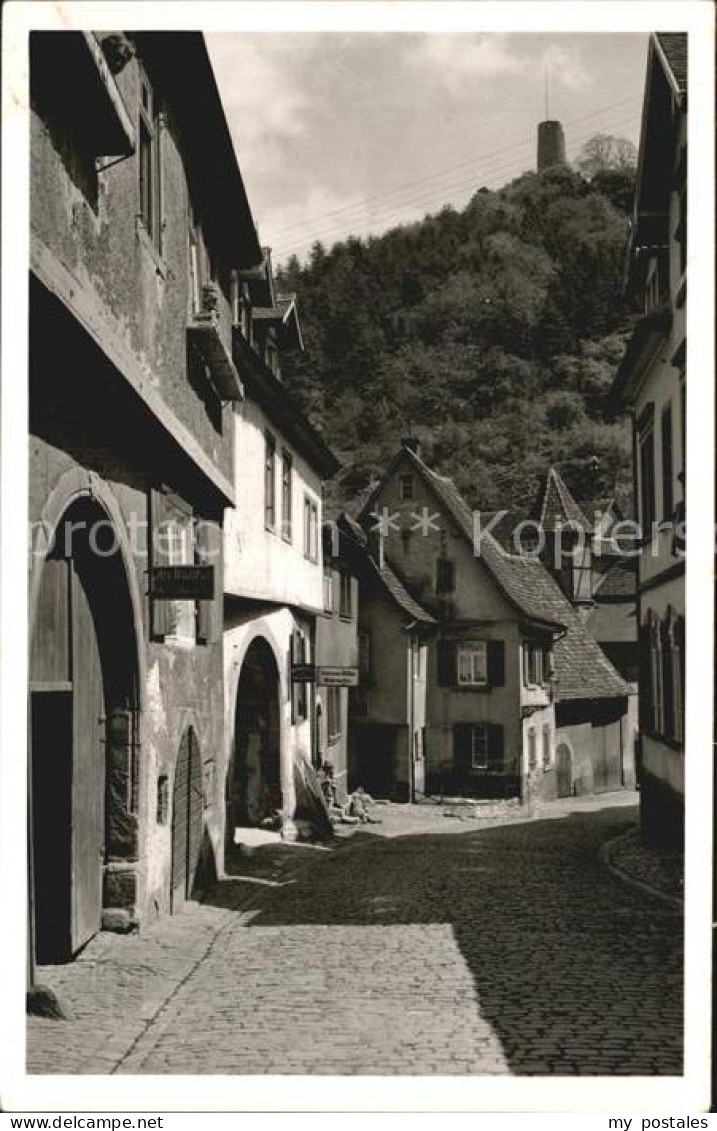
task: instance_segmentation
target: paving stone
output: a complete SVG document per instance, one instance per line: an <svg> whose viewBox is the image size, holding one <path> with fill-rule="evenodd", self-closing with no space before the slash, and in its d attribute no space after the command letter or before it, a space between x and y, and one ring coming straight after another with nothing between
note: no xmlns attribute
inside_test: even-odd
<svg viewBox="0 0 717 1131"><path fill-rule="evenodd" d="M329 852L282 845L264 865L260 853L234 864L234 874L206 901L135 936L98 936L74 965L43 970L41 979L68 1000L74 1021L28 1020L28 1070L35 1072L369 1074L679 1074L682 1069L682 918L615 878L602 861L600 846L634 822L634 810L606 796L599 802L563 808L542 821L507 821L491 826L426 817L407 810L401 836L399 807L391 807L382 825L344 837ZM280 877L275 886L248 883L269 876Z"/></svg>

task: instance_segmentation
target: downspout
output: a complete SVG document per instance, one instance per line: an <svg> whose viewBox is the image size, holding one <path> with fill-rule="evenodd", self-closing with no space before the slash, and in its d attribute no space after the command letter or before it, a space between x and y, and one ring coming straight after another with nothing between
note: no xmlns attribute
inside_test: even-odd
<svg viewBox="0 0 717 1131"><path fill-rule="evenodd" d="M414 746L415 704L414 671L414 635L408 634L409 688L409 719L408 748L409 770L409 803L415 803L415 779Z"/></svg>

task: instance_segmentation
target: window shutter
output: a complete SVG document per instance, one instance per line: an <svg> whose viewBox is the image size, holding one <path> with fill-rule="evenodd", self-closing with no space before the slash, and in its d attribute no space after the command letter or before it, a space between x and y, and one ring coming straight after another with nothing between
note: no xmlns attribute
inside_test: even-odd
<svg viewBox="0 0 717 1131"><path fill-rule="evenodd" d="M672 608L668 607L667 619L661 623L660 627L662 648L661 653L663 672L662 678L663 700L663 722L665 736L671 738L675 738L675 700L674 677L673 648L673 618L674 614Z"/></svg>
<svg viewBox="0 0 717 1131"><path fill-rule="evenodd" d="M197 528L198 540L195 552L197 563L214 566L214 599L197 601L197 640L206 644L214 643L221 639L223 627L223 605L221 560L222 548L221 544L222 530L217 522L201 519Z"/></svg>
<svg viewBox="0 0 717 1131"><path fill-rule="evenodd" d="M437 668L438 686L445 687L455 686L457 681L456 672L456 649L453 641L445 640L439 640L437 643Z"/></svg>
<svg viewBox="0 0 717 1131"><path fill-rule="evenodd" d="M169 515L166 496L160 489L152 488L150 500L150 569L170 564L169 555L168 533L166 525ZM173 601L150 598L151 637L162 640L173 631Z"/></svg>
<svg viewBox="0 0 717 1131"><path fill-rule="evenodd" d="M505 645L503 640L489 640L487 649L488 669L488 682L491 687L500 687L504 686L505 680Z"/></svg>
<svg viewBox="0 0 717 1131"><path fill-rule="evenodd" d="M454 724L453 731L453 735L454 761L455 767L465 770L469 770L471 765L472 733L472 727L468 724Z"/></svg>
<svg viewBox="0 0 717 1131"><path fill-rule="evenodd" d="M503 726L499 724L489 723L487 726L488 761L491 768L502 770L504 765L504 730Z"/></svg>

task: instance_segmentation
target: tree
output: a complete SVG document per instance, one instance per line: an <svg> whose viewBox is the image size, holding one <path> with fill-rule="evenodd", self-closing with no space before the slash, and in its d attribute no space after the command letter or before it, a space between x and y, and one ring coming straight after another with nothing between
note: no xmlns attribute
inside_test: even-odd
<svg viewBox="0 0 717 1131"><path fill-rule="evenodd" d="M633 143L625 138L607 134L595 134L585 142L576 161L577 166L584 176L591 180L599 173L609 170L635 170L637 162L637 152Z"/></svg>

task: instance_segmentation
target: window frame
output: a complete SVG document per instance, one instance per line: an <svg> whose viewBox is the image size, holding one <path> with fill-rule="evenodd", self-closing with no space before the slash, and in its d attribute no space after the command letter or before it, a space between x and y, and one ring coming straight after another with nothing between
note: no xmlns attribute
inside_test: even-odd
<svg viewBox="0 0 717 1131"><path fill-rule="evenodd" d="M456 676L456 687L488 687L489 683L488 660L488 642L484 640L474 641L456 641L456 650L455 666ZM471 678L465 679L461 677L461 657L471 657L470 663L471 669ZM476 672L475 658L482 655L483 678L475 678Z"/></svg>
<svg viewBox="0 0 717 1131"><path fill-rule="evenodd" d="M163 235L162 178L161 146L162 116L159 99L143 67L140 63L140 96L138 100L138 142L137 151L139 194L139 204L138 217L146 233L159 255L162 255ZM143 155L146 151L148 155L148 172L145 168Z"/></svg>
<svg viewBox="0 0 717 1131"><path fill-rule="evenodd" d="M528 758L528 772L537 770L537 735L535 726L532 726L527 729L527 736L528 750L527 754Z"/></svg>
<svg viewBox="0 0 717 1131"><path fill-rule="evenodd" d="M549 724L545 723L542 728L542 764L544 772L549 769L552 761L551 752L551 730Z"/></svg>
<svg viewBox="0 0 717 1131"><path fill-rule="evenodd" d="M523 669L524 687L529 688L544 688L547 682L546 675L548 668L546 647L537 641L525 640L523 644Z"/></svg>
<svg viewBox="0 0 717 1131"><path fill-rule="evenodd" d="M443 556L436 559L436 594L438 595L456 592L456 563L454 559L448 558Z"/></svg>
<svg viewBox="0 0 717 1131"><path fill-rule="evenodd" d="M651 417L638 431L638 457L640 518L642 543L650 541L656 517L656 490L654 421Z"/></svg>
<svg viewBox="0 0 717 1131"><path fill-rule="evenodd" d="M414 476L411 474L401 474L399 477L399 493L401 501L409 501L414 499Z"/></svg>
<svg viewBox="0 0 717 1131"><path fill-rule="evenodd" d="M341 739L343 732L341 687L327 687L326 692L326 724L327 746L333 745Z"/></svg>
<svg viewBox="0 0 717 1131"><path fill-rule="evenodd" d="M491 770L489 751L488 725L484 723L477 723L475 724L470 724L471 761L470 766L471 770L482 770L487 771ZM482 756L476 749L476 741L479 736L479 731L484 749ZM482 761L476 760L482 757Z"/></svg>
<svg viewBox="0 0 717 1131"><path fill-rule="evenodd" d="M264 434L264 522L265 530L272 533L276 533L277 508L276 503L276 438L268 429Z"/></svg>
<svg viewBox="0 0 717 1131"><path fill-rule="evenodd" d="M333 615L335 611L334 594L334 572L333 567L329 564L324 564L323 587L323 595L324 613L328 615Z"/></svg>
<svg viewBox="0 0 717 1131"><path fill-rule="evenodd" d="M304 558L313 564L317 564L319 560L318 535L318 502L308 494L304 493Z"/></svg>
<svg viewBox="0 0 717 1131"><path fill-rule="evenodd" d="M292 454L284 447L282 451L281 474L281 535L284 542L291 543L293 539L293 459Z"/></svg>

